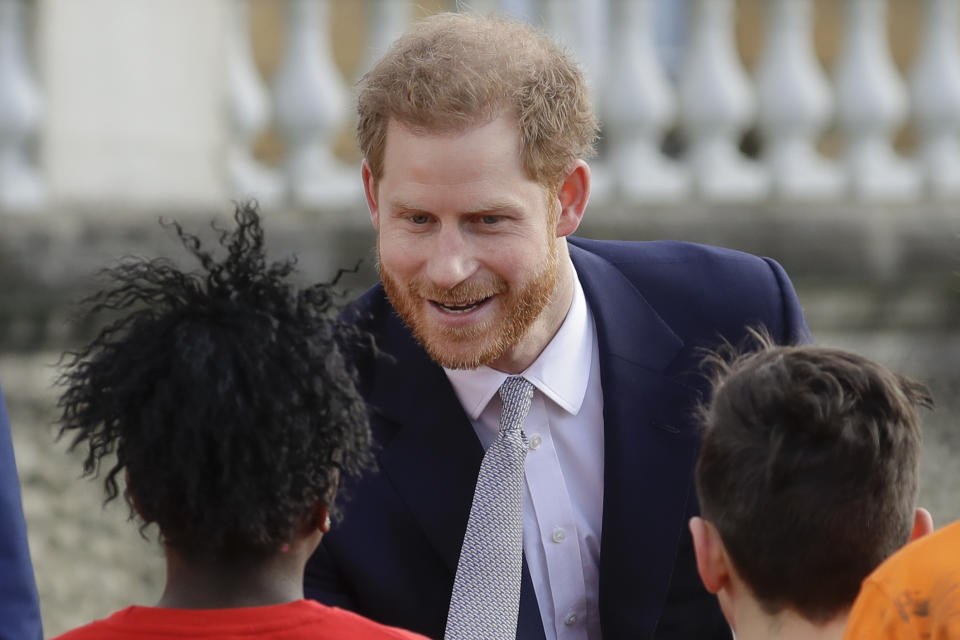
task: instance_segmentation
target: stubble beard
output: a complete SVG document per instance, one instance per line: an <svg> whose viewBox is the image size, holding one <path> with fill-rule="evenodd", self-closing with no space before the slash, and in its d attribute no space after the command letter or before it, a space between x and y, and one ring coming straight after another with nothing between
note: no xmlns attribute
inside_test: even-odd
<svg viewBox="0 0 960 640"><path fill-rule="evenodd" d="M433 360L443 367L454 369L475 369L498 360L519 343L556 294L559 280L559 252L557 242L551 241L547 257L534 274L517 288L512 289L502 277L496 275L488 282L463 282L450 289L439 288L417 277L403 287L378 258L378 267L385 292L398 314ZM499 304L499 311L492 319L462 327L445 327L429 321L427 317L429 300L453 304L469 300L480 300L494 295L498 296L487 304Z"/></svg>

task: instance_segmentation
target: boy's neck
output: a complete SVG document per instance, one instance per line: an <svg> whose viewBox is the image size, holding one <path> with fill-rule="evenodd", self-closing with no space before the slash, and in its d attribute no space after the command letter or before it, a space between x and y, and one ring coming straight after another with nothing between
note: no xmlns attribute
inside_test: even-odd
<svg viewBox="0 0 960 640"><path fill-rule="evenodd" d="M736 626L735 631L737 640L841 640L846 624L849 611L845 611L822 625L815 624L791 610L784 610L773 616L765 613L755 601L743 606L736 614Z"/></svg>
<svg viewBox="0 0 960 640"><path fill-rule="evenodd" d="M294 549L253 561L210 563L192 561L168 547L166 551L167 565L167 579L164 592L157 606L167 608L190 609L217 609L265 606L289 603L303 598L303 578L305 565L309 555Z"/></svg>

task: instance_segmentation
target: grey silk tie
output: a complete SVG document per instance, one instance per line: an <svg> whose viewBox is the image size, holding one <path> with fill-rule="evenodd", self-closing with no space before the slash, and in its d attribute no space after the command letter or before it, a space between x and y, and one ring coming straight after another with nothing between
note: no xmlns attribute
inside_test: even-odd
<svg viewBox="0 0 960 640"><path fill-rule="evenodd" d="M520 376L510 376L498 389L503 404L498 437L488 448L481 463L471 509L459 559L446 626L445 640L514 640L516 635L522 568L522 498L527 442L521 428L530 407L534 389L532 384Z"/></svg>

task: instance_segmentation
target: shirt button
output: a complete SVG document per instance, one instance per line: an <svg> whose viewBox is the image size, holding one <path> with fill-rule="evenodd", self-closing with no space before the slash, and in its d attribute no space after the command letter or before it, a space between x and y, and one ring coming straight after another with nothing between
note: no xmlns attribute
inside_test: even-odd
<svg viewBox="0 0 960 640"><path fill-rule="evenodd" d="M542 442L542 437L539 435L533 435L529 441L529 449L533 451L537 450L541 446Z"/></svg>
<svg viewBox="0 0 960 640"><path fill-rule="evenodd" d="M576 613L569 613L564 620L564 625L571 626L577 622L578 617Z"/></svg>
<svg viewBox="0 0 960 640"><path fill-rule="evenodd" d="M565 540L566 534L564 529L558 527L553 530L552 535L552 539L554 543L560 543Z"/></svg>

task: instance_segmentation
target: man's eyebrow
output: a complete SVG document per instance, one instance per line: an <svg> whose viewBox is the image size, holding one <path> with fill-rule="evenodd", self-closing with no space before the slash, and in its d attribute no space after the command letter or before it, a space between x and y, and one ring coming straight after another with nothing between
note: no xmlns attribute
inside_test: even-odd
<svg viewBox="0 0 960 640"><path fill-rule="evenodd" d="M517 210L518 207L513 203L508 201L495 201L486 203L458 212L466 215L489 214L495 215L501 213L506 213ZM418 212L427 212L427 210L407 201L399 199L390 199L387 204L392 211Z"/></svg>
<svg viewBox="0 0 960 640"><path fill-rule="evenodd" d="M475 214L491 214L504 213L516 210L517 208L513 203L506 201L496 201L490 203L484 204L474 208L463 211L462 213L470 215Z"/></svg>
<svg viewBox="0 0 960 640"><path fill-rule="evenodd" d="M423 211L420 208L406 201L397 199L392 199L387 202L387 204L391 210L408 211Z"/></svg>

